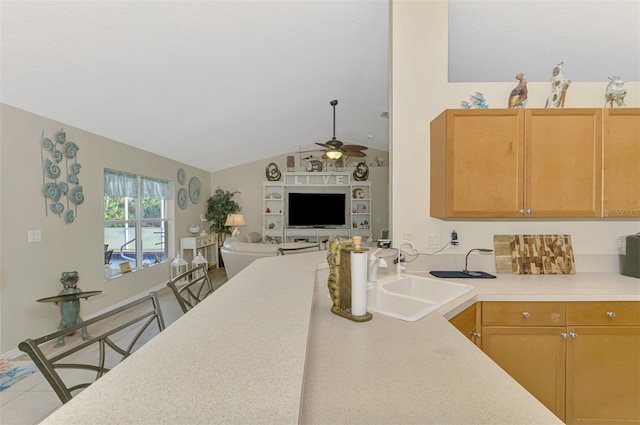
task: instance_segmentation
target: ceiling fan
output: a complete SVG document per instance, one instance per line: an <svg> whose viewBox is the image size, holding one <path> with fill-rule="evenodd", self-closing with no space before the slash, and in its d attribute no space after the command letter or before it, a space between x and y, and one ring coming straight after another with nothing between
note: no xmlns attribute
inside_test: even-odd
<svg viewBox="0 0 640 425"><path fill-rule="evenodd" d="M362 151L367 149L367 146L355 145L347 145L335 138L335 108L338 103L338 100L333 100L329 103L333 108L333 138L325 143L316 142L316 144L327 149L323 155L323 159L328 159L335 160L340 158L344 155L350 157L364 157L367 155Z"/></svg>

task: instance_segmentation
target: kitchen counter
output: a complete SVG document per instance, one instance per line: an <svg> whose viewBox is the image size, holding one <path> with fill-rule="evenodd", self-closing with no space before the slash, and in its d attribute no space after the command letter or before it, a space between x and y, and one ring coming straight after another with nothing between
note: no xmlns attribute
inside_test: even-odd
<svg viewBox="0 0 640 425"><path fill-rule="evenodd" d="M557 418L446 321L478 300L640 300L640 280L609 273L588 273L565 276L525 276L499 275L497 279L484 280L464 279L457 281L473 285L475 289L418 322L407 322L377 314L370 322L355 323L332 314L326 291L326 251L257 260L190 312L175 322L130 357L45 420L44 424L275 424L562 424Z"/></svg>

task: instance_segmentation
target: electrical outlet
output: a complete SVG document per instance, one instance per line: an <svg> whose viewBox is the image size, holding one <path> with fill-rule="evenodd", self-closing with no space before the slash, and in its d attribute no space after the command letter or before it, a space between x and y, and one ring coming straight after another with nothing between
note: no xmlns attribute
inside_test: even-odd
<svg viewBox="0 0 640 425"><path fill-rule="evenodd" d="M408 241L413 241L413 234L411 233L403 233L402 235L402 239Z"/></svg>
<svg viewBox="0 0 640 425"><path fill-rule="evenodd" d="M450 248L458 247L459 243L458 234L455 229L451 231L450 238Z"/></svg>
<svg viewBox="0 0 640 425"><path fill-rule="evenodd" d="M427 237L427 248L440 248L441 246L441 235L439 234L429 234Z"/></svg>

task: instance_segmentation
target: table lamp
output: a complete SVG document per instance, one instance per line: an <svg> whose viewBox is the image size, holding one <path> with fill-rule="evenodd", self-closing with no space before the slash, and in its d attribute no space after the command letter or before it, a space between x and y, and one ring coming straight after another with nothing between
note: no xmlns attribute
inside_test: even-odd
<svg viewBox="0 0 640 425"><path fill-rule="evenodd" d="M234 228L231 235L232 237L236 237L239 235L239 231L238 227L244 226L246 225L242 214L229 214L226 219L225 226L231 227L235 227Z"/></svg>

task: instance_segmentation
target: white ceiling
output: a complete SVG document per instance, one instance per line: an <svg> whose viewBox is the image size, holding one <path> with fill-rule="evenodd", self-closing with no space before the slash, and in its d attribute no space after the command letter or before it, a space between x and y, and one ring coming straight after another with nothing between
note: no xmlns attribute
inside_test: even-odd
<svg viewBox="0 0 640 425"><path fill-rule="evenodd" d="M556 0L552 2L536 0L486 0L480 1L458 0L448 0L448 36L449 82L513 82L516 74L524 72L529 82L551 82L553 66L561 60L565 62L564 75L573 82L604 82L603 89L609 81L608 76L617 75L626 81L638 81L640 77L640 0L600 0L594 1Z"/></svg>
<svg viewBox="0 0 640 425"><path fill-rule="evenodd" d="M325 142L332 137L332 99L338 99L336 133L339 140L388 151L388 122L380 113L389 110L388 82L389 0L189 1L14 1L2 0L0 8L1 39L0 98L4 103L210 171L312 147L315 142Z"/></svg>

